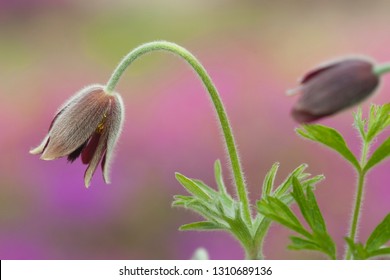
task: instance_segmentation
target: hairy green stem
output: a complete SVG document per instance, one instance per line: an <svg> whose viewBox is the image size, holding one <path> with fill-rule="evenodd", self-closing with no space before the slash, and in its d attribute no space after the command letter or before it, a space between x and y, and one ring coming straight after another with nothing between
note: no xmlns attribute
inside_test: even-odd
<svg viewBox="0 0 390 280"><path fill-rule="evenodd" d="M249 201L244 176L240 162L238 153L232 131L225 109L218 92L207 72L200 62L188 51L179 45L165 41L156 41L154 42L146 43L136 48L126 55L114 71L106 86L106 91L111 92L113 91L123 73L131 63L144 54L154 51L167 51L175 54L187 61L202 81L209 94L216 111L224 137L231 165L238 197L243 206L243 217L246 223L251 224L251 215Z"/></svg>
<svg viewBox="0 0 390 280"><path fill-rule="evenodd" d="M390 72L390 63L386 63L384 64L376 65L373 70L374 73L378 76L380 76L389 72Z"/></svg>
<svg viewBox="0 0 390 280"><path fill-rule="evenodd" d="M358 170L358 180L354 207L350 230L349 234L349 238L355 242L356 235L357 235L359 220L363 198L365 181L366 171L364 171L364 166L367 161L367 156L369 151L370 143L363 139L363 145L361 154L360 165L360 170ZM345 260L351 259L352 255L349 246L346 252Z"/></svg>
<svg viewBox="0 0 390 280"><path fill-rule="evenodd" d="M363 195L365 179L365 174L363 171L359 173L358 179L357 192L355 200L355 204L353 212L353 214L350 231L349 238L355 242L355 240L357 232L359 220L361 207L363 199ZM351 250L348 248L345 259L351 259Z"/></svg>

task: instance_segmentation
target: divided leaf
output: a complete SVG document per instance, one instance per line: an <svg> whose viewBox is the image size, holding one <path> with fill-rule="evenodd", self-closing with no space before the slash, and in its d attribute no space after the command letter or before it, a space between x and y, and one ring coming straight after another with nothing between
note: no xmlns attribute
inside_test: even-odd
<svg viewBox="0 0 390 280"><path fill-rule="evenodd" d="M370 109L369 118L367 124L366 139L364 139L368 142L370 142L378 135L388 126L390 125L390 104L386 104L384 105L371 105Z"/></svg>
<svg viewBox="0 0 390 280"><path fill-rule="evenodd" d="M259 212L266 217L279 223L303 236L303 238L295 236L291 237L292 244L289 245L289 248L294 250L307 249L320 251L326 254L332 259L336 259L336 248L334 242L328 233L326 227L324 220L317 203L311 186L304 187L299 181L297 177L293 176L291 180L293 187L292 197L295 199L304 218L308 224L312 232L306 230L294 213L291 211L286 202L281 200L285 195L280 198L272 196L268 196L260 200L257 204ZM288 199L284 199L288 203Z"/></svg>
<svg viewBox="0 0 390 280"><path fill-rule="evenodd" d="M338 152L342 157L348 161L358 170L361 168L358 161L352 152L351 152L341 134L334 129L326 126L315 124L317 125L311 124L313 125L303 125L302 128L297 128L296 132L303 137L322 144Z"/></svg>
<svg viewBox="0 0 390 280"><path fill-rule="evenodd" d="M320 247L314 242L307 239L302 238L294 236L290 236L290 240L292 241L292 244L288 245L288 249L295 250L312 250L321 251L321 247Z"/></svg>
<svg viewBox="0 0 390 280"><path fill-rule="evenodd" d="M365 129L367 121L364 119L363 118L362 114L362 110L360 106L354 114L354 125L355 127L358 131L362 139L366 139L366 131Z"/></svg>
<svg viewBox="0 0 390 280"><path fill-rule="evenodd" d="M294 170L290 173L280 186L278 186L274 193L276 197L280 197L286 193L288 191L289 191L292 185L292 178L295 177L296 177L301 180L302 179L303 179L309 175L311 175L307 173L303 173L306 168L307 168L307 164L302 164L299 166Z"/></svg>
<svg viewBox="0 0 390 280"><path fill-rule="evenodd" d="M189 178L179 173L176 173L176 178L183 187L191 194L190 196L178 195L174 196L173 206L179 206L193 211L201 215L206 220L182 225L179 229L184 231L193 230L201 231L216 230L226 230L235 236L247 250L251 249L253 244L252 233L252 228L242 219L243 211L241 204L235 200L228 194L223 181L221 165L217 159L214 166L215 177L218 187L218 191L208 186L203 182L199 180Z"/></svg>
<svg viewBox="0 0 390 280"><path fill-rule="evenodd" d="M367 241L365 246L359 242L355 243L353 240L348 237L345 238L352 254L354 259L366 259L379 256L390 255L390 247L383 247L390 239L390 214L388 214L374 230L369 237Z"/></svg>
<svg viewBox="0 0 390 280"><path fill-rule="evenodd" d="M288 206L278 199L274 197L268 197L261 200L257 203L258 210L262 215L275 221L288 228L305 236L310 237L310 233L308 233L293 212L289 208Z"/></svg>
<svg viewBox="0 0 390 280"><path fill-rule="evenodd" d="M384 160L388 157L390 156L390 137L388 137L373 153L368 161L364 167L364 170L367 171Z"/></svg>

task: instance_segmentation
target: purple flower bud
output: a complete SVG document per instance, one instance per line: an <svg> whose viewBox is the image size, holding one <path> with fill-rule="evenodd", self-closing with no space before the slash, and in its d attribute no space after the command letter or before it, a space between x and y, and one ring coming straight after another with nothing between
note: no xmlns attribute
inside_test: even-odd
<svg viewBox="0 0 390 280"><path fill-rule="evenodd" d="M83 89L68 100L59 110L51 123L48 134L39 146L29 152L35 154L41 154L41 159L46 160L51 160L66 156L71 163L80 156L83 163L88 165L85 175L85 184L88 188L92 177L100 161L105 182L109 184L109 169L112 158L115 145L122 129L124 117L124 108L122 100L119 94L115 93L107 93L102 85L93 85Z"/></svg>
<svg viewBox="0 0 390 280"><path fill-rule="evenodd" d="M296 93L301 95L299 99L292 109L292 116L298 123L305 123L314 121L326 116L331 115L360 102L369 96L377 87L379 83L379 77L373 73L373 64L371 61L359 58L350 58L327 64L308 72L302 79L299 86L295 89L291 90L290 93Z"/></svg>

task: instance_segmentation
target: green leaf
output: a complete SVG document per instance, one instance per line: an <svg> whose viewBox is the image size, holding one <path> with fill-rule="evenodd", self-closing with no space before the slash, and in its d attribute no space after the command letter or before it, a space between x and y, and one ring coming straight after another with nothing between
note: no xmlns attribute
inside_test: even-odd
<svg viewBox="0 0 390 280"><path fill-rule="evenodd" d="M179 230L184 231L194 230L199 231L214 230L218 230L227 229L223 225L207 221L198 221L200 222L196 222L183 225L179 228Z"/></svg>
<svg viewBox="0 0 390 280"><path fill-rule="evenodd" d="M364 167L364 171L367 171L373 167L378 164L385 159L390 156L390 137L388 137L373 153L368 161Z"/></svg>
<svg viewBox="0 0 390 280"><path fill-rule="evenodd" d="M315 249L325 253L332 259L336 259L336 248L334 242L327 232L326 225L311 187L309 185L306 189L306 195L303 188L298 179L295 176L292 181L293 185L293 191L292 195L296 201L298 205L303 216L313 232L313 233L309 241L315 244L319 248Z"/></svg>
<svg viewBox="0 0 390 280"><path fill-rule="evenodd" d="M228 195L224 182L222 174L222 169L221 164L219 160L216 160L214 166L214 170L215 178L218 188L219 192L223 194Z"/></svg>
<svg viewBox="0 0 390 280"><path fill-rule="evenodd" d="M386 128L390 123L390 104L386 104L384 105L372 105L371 104L369 117L367 125L366 142L370 142Z"/></svg>
<svg viewBox="0 0 390 280"><path fill-rule="evenodd" d="M305 190L308 186L314 187L316 184L325 179L325 176L323 175L318 175L314 176L305 180L301 180L300 182L302 185Z"/></svg>
<svg viewBox="0 0 390 280"><path fill-rule="evenodd" d="M286 205L277 198L273 197L267 197L257 202L257 206L259 213L270 219L276 221L282 225L299 233L305 236L310 238L311 234L305 230L305 229L293 212L289 209L287 205Z"/></svg>
<svg viewBox="0 0 390 280"><path fill-rule="evenodd" d="M313 234L313 238L317 244L321 247L321 251L328 255L331 259L336 259L336 246L330 235L326 232L322 232L324 233L315 233Z"/></svg>
<svg viewBox="0 0 390 280"><path fill-rule="evenodd" d="M390 247L383 247L385 248L381 248L374 251L369 252L369 256L370 258L375 257L382 256L386 256L390 255Z"/></svg>
<svg viewBox="0 0 390 280"><path fill-rule="evenodd" d="M320 247L314 242L307 239L302 238L294 236L290 236L290 240L292 241L292 244L288 245L288 249L295 250L317 250L317 251L321 250L321 247Z"/></svg>
<svg viewBox="0 0 390 280"><path fill-rule="evenodd" d="M366 250L369 252L374 251L378 249L390 240L390 214L388 214L378 226L377 226L369 237L366 243Z"/></svg>
<svg viewBox="0 0 390 280"><path fill-rule="evenodd" d="M302 249L310 250L314 250L322 252L326 254L332 259L336 259L335 248L334 243L332 247L328 247L324 246L324 244L318 240L315 239L311 240L294 236L290 236L290 238L292 242L293 243L288 246L289 249L296 250L304 250Z"/></svg>
<svg viewBox="0 0 390 280"><path fill-rule="evenodd" d="M352 152L351 152L341 134L332 128L321 125L315 124L317 125L303 125L302 128L297 128L296 132L303 137L322 144L338 152L342 157L348 161L358 170L360 170L360 166L358 161Z"/></svg>
<svg viewBox="0 0 390 280"><path fill-rule="evenodd" d="M309 186L306 191L307 200L307 204L312 213L312 227L313 231L321 233L326 233L327 231L324 219L320 210L317 202L314 195L313 191Z"/></svg>
<svg viewBox="0 0 390 280"><path fill-rule="evenodd" d="M297 203L302 214L305 219L311 228L313 228L313 219L312 214L308 205L301 185L295 176L294 178L293 176L292 182L293 186L293 190L292 195Z"/></svg>
<svg viewBox="0 0 390 280"><path fill-rule="evenodd" d="M176 178L185 189L190 193L206 201L208 201L210 200L210 196L199 187L198 184L191 179L190 179L179 173L175 173Z"/></svg>
<svg viewBox="0 0 390 280"><path fill-rule="evenodd" d="M209 196L209 197L214 198L218 196L218 193L213 189L207 185L202 181L197 179L192 179L193 182Z"/></svg>
<svg viewBox="0 0 390 280"><path fill-rule="evenodd" d="M325 222L311 187L306 187L306 195L305 195L303 187L300 183L297 178L293 177L293 191L292 195L297 202L302 214L314 233L321 235L327 235L327 231Z"/></svg>
<svg viewBox="0 0 390 280"><path fill-rule="evenodd" d="M233 218L225 217L225 221L229 226L232 233L242 244L246 249L252 248L252 236L250 230L247 225L242 218L242 210L240 204L237 204L235 210L235 217Z"/></svg>
<svg viewBox="0 0 390 280"><path fill-rule="evenodd" d="M299 166L289 174L285 180L284 180L280 186L278 186L274 193L275 193L275 196L280 198L283 195L289 190L292 185L292 178L295 177L299 178L306 177L306 174L308 173L303 173L303 172L307 167L309 165L305 164L302 164Z"/></svg>
<svg viewBox="0 0 390 280"><path fill-rule="evenodd" d="M194 200L195 199L191 196L175 195L174 198L174 202L173 200L172 206L182 206L186 207L186 205Z"/></svg>
<svg viewBox="0 0 390 280"><path fill-rule="evenodd" d="M366 139L366 134L365 129L366 125L366 121L362 116L362 110L360 106L354 114L354 125L357 130L358 130L360 135L362 139Z"/></svg>
<svg viewBox="0 0 390 280"><path fill-rule="evenodd" d="M262 197L267 196L270 194L274 185L274 182L277 171L279 167L279 163L277 162L275 163L274 163L269 171L266 175L263 183L262 192Z"/></svg>
<svg viewBox="0 0 390 280"><path fill-rule="evenodd" d="M225 224L225 223L223 219L225 218L221 217L217 211L216 207L212 204L204 203L204 201L201 201L197 199L193 199L193 200L185 204L184 207L193 211L199 214L205 218L206 220L219 224Z"/></svg>

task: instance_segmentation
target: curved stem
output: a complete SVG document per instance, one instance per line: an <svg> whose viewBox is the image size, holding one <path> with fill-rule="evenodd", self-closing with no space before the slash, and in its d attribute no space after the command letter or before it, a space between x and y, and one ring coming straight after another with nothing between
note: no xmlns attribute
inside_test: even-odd
<svg viewBox="0 0 390 280"><path fill-rule="evenodd" d="M175 54L186 60L198 75L202 81L209 94L218 116L230 160L238 197L243 206L244 212L244 219L250 226L251 222L251 217L249 201L243 173L240 162L238 153L232 131L226 112L217 90L207 72L200 62L188 51L179 45L165 41L156 41L154 42L146 43L136 48L123 58L113 73L106 86L106 91L110 93L113 91L123 73L131 63L144 54L154 51L159 51L164 50Z"/></svg>
<svg viewBox="0 0 390 280"><path fill-rule="evenodd" d="M390 72L390 63L386 63L384 64L376 65L373 70L374 73L378 76L380 76L389 72Z"/></svg>
<svg viewBox="0 0 390 280"><path fill-rule="evenodd" d="M364 166L366 163L369 150L370 143L364 141L361 154L360 165L360 170L358 170L358 180L356 193L355 202L351 224L349 235L349 238L355 242L355 240L357 233L359 220L361 209L363 198L364 191L364 187L366 171L364 171ZM347 248L345 259L351 259L351 251L349 247Z"/></svg>

